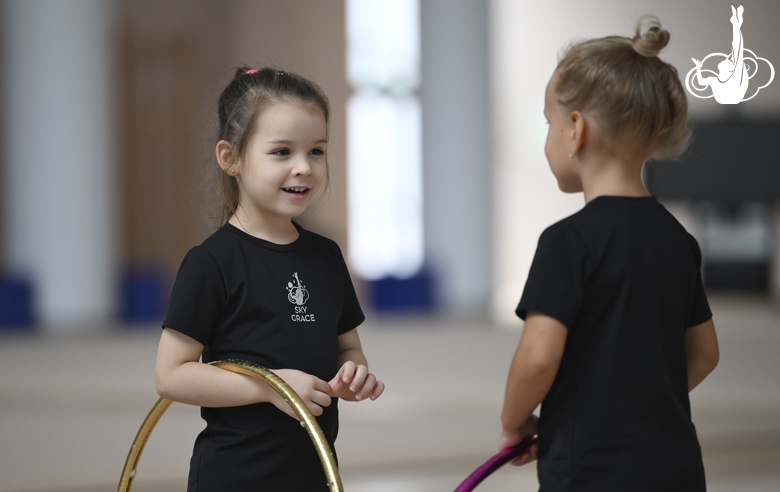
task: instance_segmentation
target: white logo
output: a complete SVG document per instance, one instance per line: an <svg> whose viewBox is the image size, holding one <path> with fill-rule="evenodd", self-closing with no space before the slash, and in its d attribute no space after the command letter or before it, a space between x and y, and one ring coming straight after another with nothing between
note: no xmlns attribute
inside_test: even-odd
<svg viewBox="0 0 780 492"><path fill-rule="evenodd" d="M293 275L296 283L288 282L287 287L288 294L287 298L294 305L294 312L290 317L293 322L312 322L316 321L314 314L307 312L308 308L305 304L309 298L309 294L307 290L300 280L296 271Z"/></svg>
<svg viewBox="0 0 780 492"><path fill-rule="evenodd" d="M758 56L752 51L744 47L744 42L741 30L744 8L740 5L736 10L731 6L733 15L730 19L733 28L732 51L728 56L722 53L713 53L707 56L702 60L692 59L696 66L687 73L685 80L686 87L693 96L704 99L712 97L720 104L737 104L751 99L756 96L761 89L768 86L774 78L774 67L767 59ZM763 85L757 88L751 96L745 98L748 88L749 82L759 71L759 60L765 62L770 70L769 80ZM718 73L712 70L701 68L710 57L723 58L717 65ZM707 87L711 88L712 94L702 96L695 92L707 92ZM709 74L714 75L706 77L702 74Z"/></svg>
<svg viewBox="0 0 780 492"><path fill-rule="evenodd" d="M301 306L305 304L309 297L309 294L305 287L301 282L298 276L297 272L295 272L294 275L296 283L288 282L287 286L288 296L288 300L292 303L298 306Z"/></svg>

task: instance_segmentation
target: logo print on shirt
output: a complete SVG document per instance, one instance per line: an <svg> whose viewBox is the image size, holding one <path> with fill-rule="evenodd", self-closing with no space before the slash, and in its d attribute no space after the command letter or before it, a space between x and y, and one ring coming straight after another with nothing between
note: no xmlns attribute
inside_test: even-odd
<svg viewBox="0 0 780 492"><path fill-rule="evenodd" d="M309 294L305 287L301 282L298 276L297 271L293 275L295 279L296 283L288 282L287 286L288 296L288 300L292 303L301 306L305 304L309 297Z"/></svg>
<svg viewBox="0 0 780 492"><path fill-rule="evenodd" d="M299 278L296 271L293 275L295 279L295 283L289 281L286 288L288 293L287 299L294 305L294 312L291 316L291 320L297 322L310 322L315 321L314 314L307 313L308 306L305 305L309 298L309 292L302 283Z"/></svg>

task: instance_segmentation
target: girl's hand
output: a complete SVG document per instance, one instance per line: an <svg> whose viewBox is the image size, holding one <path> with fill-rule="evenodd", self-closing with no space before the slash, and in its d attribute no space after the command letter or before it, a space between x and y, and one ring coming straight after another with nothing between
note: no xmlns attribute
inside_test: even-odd
<svg viewBox="0 0 780 492"><path fill-rule="evenodd" d="M700 68L702 66L702 62L694 58L692 58L693 62L695 63L696 67Z"/></svg>
<svg viewBox="0 0 780 492"><path fill-rule="evenodd" d="M315 416L320 416L323 412L323 407L328 407L331 403L332 391L330 385L326 382L312 375L293 369L279 369L272 371L286 382L301 398L311 413ZM292 408L275 390L270 402L279 409L297 420L300 420Z"/></svg>
<svg viewBox="0 0 780 492"><path fill-rule="evenodd" d="M362 364L356 364L352 361L346 361L332 380L328 383L332 391L332 396L341 398L348 401L360 401L368 397L372 400L376 400L381 395L384 390L384 383L378 381L374 375L368 372L368 368Z"/></svg>
<svg viewBox="0 0 780 492"><path fill-rule="evenodd" d="M538 417L532 415L519 429L511 430L504 429L499 442L499 451L520 443L524 439L532 437L536 434L538 425ZM528 452L521 455L514 459L511 464L515 466L521 466L537 459L538 457L538 445L534 444L529 448Z"/></svg>

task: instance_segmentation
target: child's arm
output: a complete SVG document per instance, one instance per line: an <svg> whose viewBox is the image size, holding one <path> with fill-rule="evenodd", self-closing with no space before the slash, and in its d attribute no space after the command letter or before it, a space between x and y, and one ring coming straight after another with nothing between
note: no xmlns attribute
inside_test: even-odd
<svg viewBox="0 0 780 492"><path fill-rule="evenodd" d="M384 383L376 379L374 375L368 372L368 362L363 352L357 328L338 336L340 369L334 378L329 383L332 390L332 396L351 401L359 401L368 397L372 400L376 400L384 390Z"/></svg>
<svg viewBox="0 0 780 492"><path fill-rule="evenodd" d="M685 337L688 381L688 389L690 391L700 384L714 369L717 365L719 361L719 351L718 342L713 321L711 319L706 322L688 328Z"/></svg>
<svg viewBox="0 0 780 492"><path fill-rule="evenodd" d="M261 381L249 376L233 373L198 361L204 348L198 341L173 329L164 328L158 349L155 377L157 391L161 397L184 403L212 408L239 406L262 402L269 402L292 417L298 418L291 407L270 387ZM331 389L328 383L308 374L293 369L282 369L273 371L299 394L314 416L322 415L322 407L330 405L331 399Z"/></svg>
<svg viewBox="0 0 780 492"><path fill-rule="evenodd" d="M503 449L518 443L524 438L532 436L536 431L536 419L532 417L532 413L545 397L551 387L557 373L563 353L568 330L562 323L553 318L538 312L530 311L527 315L524 329L519 344L512 361L507 382L501 418L503 429L499 447ZM513 464L522 464L534 458L536 448L529 453L519 458Z"/></svg>

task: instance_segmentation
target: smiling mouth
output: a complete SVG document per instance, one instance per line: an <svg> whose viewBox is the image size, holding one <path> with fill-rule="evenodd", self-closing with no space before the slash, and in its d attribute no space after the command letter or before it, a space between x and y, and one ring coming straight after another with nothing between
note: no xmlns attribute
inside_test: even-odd
<svg viewBox="0 0 780 492"><path fill-rule="evenodd" d="M306 194L309 190L309 188L303 187L293 187L291 188L283 188L283 191L289 193L301 195Z"/></svg>

